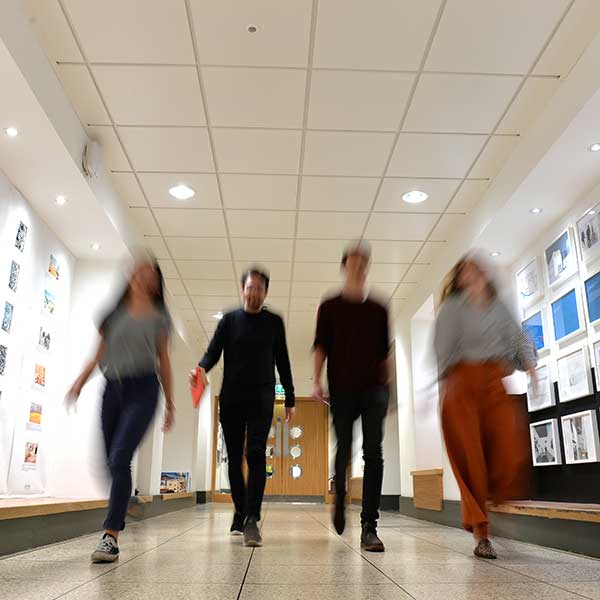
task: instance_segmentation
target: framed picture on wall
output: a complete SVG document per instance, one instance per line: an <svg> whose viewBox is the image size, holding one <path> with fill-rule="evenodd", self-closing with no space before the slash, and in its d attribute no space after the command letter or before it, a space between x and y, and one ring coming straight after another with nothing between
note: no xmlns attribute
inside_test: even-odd
<svg viewBox="0 0 600 600"><path fill-rule="evenodd" d="M596 340L593 344L594 365L596 384L596 389L600 391L600 340Z"/></svg>
<svg viewBox="0 0 600 600"><path fill-rule="evenodd" d="M7 333L10 333L12 322L13 317L14 307L10 302L5 302L4 311L1 328Z"/></svg>
<svg viewBox="0 0 600 600"><path fill-rule="evenodd" d="M577 230L578 240L580 248L582 260L587 263L594 258L600 255L600 216L598 213L600 206L588 211L577 223Z"/></svg>
<svg viewBox="0 0 600 600"><path fill-rule="evenodd" d="M44 389L46 385L46 370L45 366L39 364L35 364L34 371L34 387L40 389Z"/></svg>
<svg viewBox="0 0 600 600"><path fill-rule="evenodd" d="M556 405L556 399L554 389L554 384L551 377L549 364L539 366L536 370L537 376L537 386L534 386L531 376L527 375L528 384L527 387L527 400L529 413L545 409Z"/></svg>
<svg viewBox="0 0 600 600"><path fill-rule="evenodd" d="M28 228L23 222L19 222L19 225L17 231L15 242L15 246L19 251L24 252L27 235Z"/></svg>
<svg viewBox="0 0 600 600"><path fill-rule="evenodd" d="M40 326L39 331L38 346L39 350L46 352L50 352L51 342L51 334L49 330L44 326Z"/></svg>
<svg viewBox="0 0 600 600"><path fill-rule="evenodd" d="M50 291L46 289L44 292L43 312L48 315L53 315L55 311L56 307L56 300L54 295Z"/></svg>
<svg viewBox="0 0 600 600"><path fill-rule="evenodd" d="M53 279L58 280L60 275L60 266L58 260L51 253L49 261L48 273Z"/></svg>
<svg viewBox="0 0 600 600"><path fill-rule="evenodd" d="M578 272L578 266L575 246L572 239L571 230L567 229L549 246L545 249L545 263L548 285L553 288L561 285Z"/></svg>
<svg viewBox="0 0 600 600"><path fill-rule="evenodd" d="M535 347L538 352L546 350L548 346L545 333L543 313L541 309L523 321L522 322L522 326L524 331L532 341Z"/></svg>
<svg viewBox="0 0 600 600"><path fill-rule="evenodd" d="M566 464L575 464L595 462L600 461L600 443L596 411L591 410L568 415L562 417L562 429Z"/></svg>
<svg viewBox="0 0 600 600"><path fill-rule="evenodd" d="M0 376L3 376L5 374L7 359L7 347L4 345L0 345Z"/></svg>
<svg viewBox="0 0 600 600"><path fill-rule="evenodd" d="M568 339L576 336L585 331L585 326L581 298L580 293L578 288L573 288L551 303L552 320L555 340L558 342L564 342Z"/></svg>
<svg viewBox="0 0 600 600"><path fill-rule="evenodd" d="M600 271L584 282L587 312L590 324L595 325L600 323Z"/></svg>
<svg viewBox="0 0 600 600"><path fill-rule="evenodd" d="M559 358L557 362L558 372L559 402L567 402L589 396L593 394L593 387L587 347L584 346Z"/></svg>
<svg viewBox="0 0 600 600"><path fill-rule="evenodd" d="M543 290L538 259L536 257L531 261L522 269L516 274L518 295L521 307L526 307L531 305L543 297Z"/></svg>
<svg viewBox="0 0 600 600"><path fill-rule="evenodd" d="M14 261L12 261L10 271L9 277L8 286L11 291L15 292L17 291L19 276L20 269L20 265Z"/></svg>
<svg viewBox="0 0 600 600"><path fill-rule="evenodd" d="M532 454L533 466L550 466L563 464L560 449L558 422L555 418L543 421L537 422L530 425L530 431Z"/></svg>

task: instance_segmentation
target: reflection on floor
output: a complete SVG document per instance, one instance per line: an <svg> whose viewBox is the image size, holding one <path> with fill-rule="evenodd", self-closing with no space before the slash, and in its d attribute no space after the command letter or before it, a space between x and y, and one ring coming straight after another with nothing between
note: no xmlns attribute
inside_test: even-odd
<svg viewBox="0 0 600 600"><path fill-rule="evenodd" d="M203 599L320 600L342 598L349 600L452 599L483 599L522 600L588 598L600 600L600 561L502 539L495 540L500 559L489 563L473 558L471 537L461 531L407 518L394 514L384 514L380 522L380 535L388 548L385 554L360 553L359 546L358 510L352 509L350 526L342 537L335 535L329 520L329 510L324 506L271 504L266 507L263 522L264 548L254 549L242 548L241 537L229 537L230 508L222 505L207 505L172 513L131 525L122 536L120 561L115 565L91 565L88 558L99 536L93 535L0 560L0 597L4 600L81 600L108 599L130 600Z"/></svg>

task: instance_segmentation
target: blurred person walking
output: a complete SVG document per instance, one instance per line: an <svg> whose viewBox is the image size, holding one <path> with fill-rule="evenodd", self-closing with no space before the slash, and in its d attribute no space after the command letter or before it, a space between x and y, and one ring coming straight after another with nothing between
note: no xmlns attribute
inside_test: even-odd
<svg viewBox="0 0 600 600"><path fill-rule="evenodd" d="M174 423L174 408L172 388L172 375L169 354L169 343L171 320L164 301L163 278L157 261L146 256L137 259L125 290L114 307L101 322L99 327L100 341L95 357L88 363L67 394L67 404L77 402L82 389L95 369L99 367L107 380L102 401L101 422L107 460L112 480L110 492L108 515L104 524L104 533L91 557L92 562L113 562L119 558L118 538L125 525L125 518L132 491L131 462L134 453L141 442L155 415L162 386L166 401L166 413L163 430L168 431Z"/></svg>
<svg viewBox="0 0 600 600"><path fill-rule="evenodd" d="M521 412L505 390L502 379L517 370L529 371L535 385L537 356L533 346L498 295L489 266L480 254L472 252L461 259L448 275L441 296L441 307L435 323L434 344L442 390L441 422L448 456L461 492L462 521L465 529L473 533L476 543L474 554L479 558L496 559L496 553L490 541L486 502L490 499L496 504L519 497L524 491L524 480L529 458L528 438L523 433Z"/></svg>

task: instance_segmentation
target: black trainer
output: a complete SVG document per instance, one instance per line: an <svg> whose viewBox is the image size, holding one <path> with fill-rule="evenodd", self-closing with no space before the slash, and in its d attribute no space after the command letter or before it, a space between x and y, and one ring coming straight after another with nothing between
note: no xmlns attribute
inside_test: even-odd
<svg viewBox="0 0 600 600"><path fill-rule="evenodd" d="M243 535L244 531L244 520L245 518L243 514L238 512L235 512L230 530L230 533L235 536L239 536Z"/></svg>
<svg viewBox="0 0 600 600"><path fill-rule="evenodd" d="M118 560L120 551L119 550L117 542L112 535L105 533L104 535L98 544L95 551L91 554L91 561L94 563L100 563L113 562Z"/></svg>
<svg viewBox="0 0 600 600"><path fill-rule="evenodd" d="M376 524L372 523L366 523L362 525L361 544L361 549L371 552L384 552L385 548L383 542L378 538Z"/></svg>
<svg viewBox="0 0 600 600"><path fill-rule="evenodd" d="M262 547L262 539L258 527L256 518L252 517L248 517L246 521L243 532L244 538L244 546L251 547Z"/></svg>
<svg viewBox="0 0 600 600"><path fill-rule="evenodd" d="M336 532L340 535L344 532L345 526L345 503L343 499L340 501L336 498L333 516L333 522Z"/></svg>

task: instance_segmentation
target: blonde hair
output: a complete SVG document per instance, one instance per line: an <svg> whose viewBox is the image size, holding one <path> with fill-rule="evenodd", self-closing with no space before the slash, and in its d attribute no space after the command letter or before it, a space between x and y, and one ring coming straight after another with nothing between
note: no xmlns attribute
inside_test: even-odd
<svg viewBox="0 0 600 600"><path fill-rule="evenodd" d="M463 289L459 282L460 276L467 263L474 263L485 277L486 272L472 256L467 255L461 258L454 266L446 276L443 281L440 297L440 305L451 295L462 293ZM494 284L490 278L486 276L487 282L487 290L491 299L497 298L497 290Z"/></svg>

